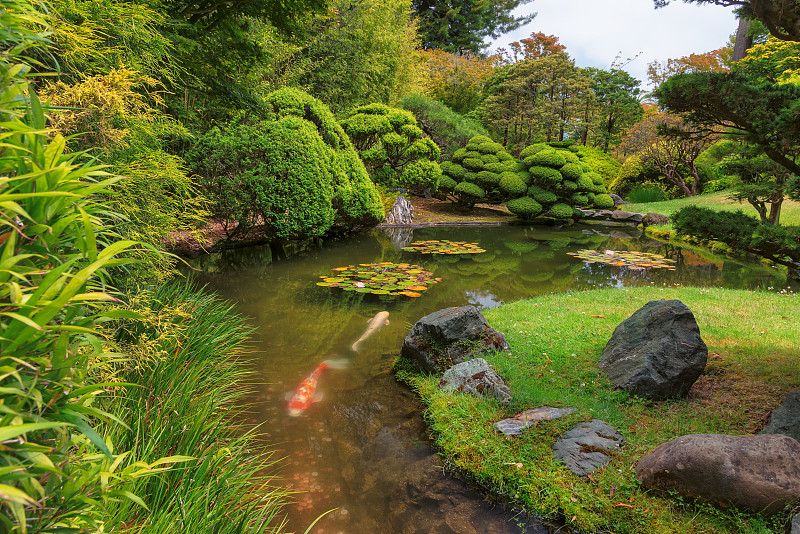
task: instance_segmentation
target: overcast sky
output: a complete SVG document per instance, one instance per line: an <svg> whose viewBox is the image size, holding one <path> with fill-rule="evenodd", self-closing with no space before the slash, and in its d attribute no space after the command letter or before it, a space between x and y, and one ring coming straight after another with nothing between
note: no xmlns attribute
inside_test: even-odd
<svg viewBox="0 0 800 534"><path fill-rule="evenodd" d="M650 61L657 60L663 63L668 59L715 50L725 45L730 35L735 33L737 22L731 8L712 5L699 6L678 1L658 10L654 9L652 0L536 0L517 9L516 15L534 12L539 14L527 25L502 36L490 44L489 50L493 51L510 43L527 37L534 32L556 35L579 67L609 68L617 55L621 55L622 59L631 58L641 51L639 56L623 68L642 82L642 87L647 88L646 69Z"/></svg>

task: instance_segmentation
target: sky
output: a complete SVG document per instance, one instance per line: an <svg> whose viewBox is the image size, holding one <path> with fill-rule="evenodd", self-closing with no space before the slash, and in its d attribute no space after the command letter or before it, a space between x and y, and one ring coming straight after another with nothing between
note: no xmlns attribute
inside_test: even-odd
<svg viewBox="0 0 800 534"><path fill-rule="evenodd" d="M515 15L539 13L530 23L491 42L488 50L492 51L537 32L557 36L578 67L609 68L619 54L623 60L641 54L622 68L642 81L642 88L648 89L646 73L648 64L655 59L663 63L668 59L681 57L694 53L702 53L720 48L726 44L730 35L736 32L737 21L731 8L709 5L699 6L678 1L658 10L654 9L652 0L535 0L516 9Z"/></svg>

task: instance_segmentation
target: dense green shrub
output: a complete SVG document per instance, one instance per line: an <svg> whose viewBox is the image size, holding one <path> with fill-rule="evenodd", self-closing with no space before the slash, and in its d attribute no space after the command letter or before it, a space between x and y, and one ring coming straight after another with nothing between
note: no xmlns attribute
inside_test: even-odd
<svg viewBox="0 0 800 534"><path fill-rule="evenodd" d="M203 190L213 203L212 211L223 223L230 238L259 226L267 238L301 238L373 225L383 217L383 209L379 195L349 139L326 106L304 92L293 89L282 89L269 94L266 100L268 119L255 123L240 118L206 133L191 151L189 159L194 162L194 171L201 177Z"/></svg>
<svg viewBox="0 0 800 534"><path fill-rule="evenodd" d="M527 189L526 185L516 174L507 172L501 175L499 184L499 188L507 198L516 198L524 195Z"/></svg>
<svg viewBox="0 0 800 534"><path fill-rule="evenodd" d="M523 220L529 220L534 218L541 214L543 210L542 206L532 198L525 196L509 200L506 205L509 210Z"/></svg>
<svg viewBox="0 0 800 534"><path fill-rule="evenodd" d="M400 103L403 108L412 112L425 133L438 145L441 151L441 157L446 160L451 159L457 150L468 143L469 139L479 135L486 135L487 133L484 127L478 122L458 114L439 101L416 94L405 97Z"/></svg>
<svg viewBox="0 0 800 534"><path fill-rule="evenodd" d="M616 177L608 187L608 191L616 194L622 197L626 197L634 185L646 182L653 183L658 180L659 174L657 169L653 166L643 164L639 155L632 155L625 160L620 169Z"/></svg>
<svg viewBox="0 0 800 534"><path fill-rule="evenodd" d="M711 180L705 183L703 187L703 194L708 194L717 192L736 187L742 184L741 180L738 176L730 175L724 175L716 179Z"/></svg>
<svg viewBox="0 0 800 534"><path fill-rule="evenodd" d="M527 158L543 150L548 149L548 145L544 143L537 143L524 148L520 153L519 159L524 161Z"/></svg>
<svg viewBox="0 0 800 534"><path fill-rule="evenodd" d="M601 183L607 186L616 178L622 166L618 160L609 154L604 152L598 148L579 145L573 147L578 149L576 153L579 156L582 163L589 166L593 172L598 173L603 179Z"/></svg>
<svg viewBox="0 0 800 534"><path fill-rule="evenodd" d="M538 166L533 166L529 168L530 175L531 173L533 183L542 187L550 189L554 188L563 181L563 177L559 171L548 167Z"/></svg>
<svg viewBox="0 0 800 534"><path fill-rule="evenodd" d="M419 127L413 113L402 109L394 108L378 103L374 103L356 108L350 117L340 123L370 171L374 181L388 187L402 187L420 193L435 187L442 170L436 162L440 155L440 148L428 137L423 137L423 131ZM407 169L413 165L413 170Z"/></svg>
<svg viewBox="0 0 800 534"><path fill-rule="evenodd" d="M466 172L462 173L453 165L444 165L442 169L445 175L457 182L466 182L478 185L483 191L483 199L488 202L499 202L510 197L504 188L500 187L501 177L504 173L511 173L519 180L526 182L527 176L515 174L523 171L516 160L504 150L502 146L485 136L475 136L469 140L465 149L459 149L454 155L454 162L459 160ZM510 178L506 178L507 184L511 186ZM517 183L512 187L519 188Z"/></svg>
<svg viewBox="0 0 800 534"><path fill-rule="evenodd" d="M555 218L564 219L573 218L573 208L569 204L563 203L559 203L554 205L550 208L549 215Z"/></svg>
<svg viewBox="0 0 800 534"><path fill-rule="evenodd" d="M445 194L453 192L457 184L455 180L449 176L444 173L439 179L437 190L438 191Z"/></svg>
<svg viewBox="0 0 800 534"><path fill-rule="evenodd" d="M582 176L584 172L580 165L576 163L568 163L559 169L560 174L566 179L576 181Z"/></svg>
<svg viewBox="0 0 800 534"><path fill-rule="evenodd" d="M563 154L554 149L545 149L537 152L533 155L524 159L523 163L528 166L541 166L559 169L566 164L566 160Z"/></svg>
<svg viewBox="0 0 800 534"><path fill-rule="evenodd" d="M691 237L702 242L717 241L723 242L736 251L753 253L790 267L796 272L800 266L800 227L785 227L761 223L756 219L740 211L734 212L719 211L693 206L688 206L673 214L671 218L676 231L680 235Z"/></svg>
<svg viewBox="0 0 800 534"><path fill-rule="evenodd" d="M600 209L614 209L615 204L611 196L607 194L596 194L592 199L594 206Z"/></svg>
<svg viewBox="0 0 800 534"><path fill-rule="evenodd" d="M464 207L471 208L478 202L484 198L485 194L482 188L475 184L467 182L461 182L454 187L454 194L457 196L459 205Z"/></svg>
<svg viewBox="0 0 800 534"><path fill-rule="evenodd" d="M476 171L483 170L484 164L482 160L478 158L466 158L462 161L462 165L466 168L470 170Z"/></svg>
<svg viewBox="0 0 800 534"><path fill-rule="evenodd" d="M641 203L658 202L666 200L667 195L659 185L650 183L644 183L642 184L638 184L632 187L627 197L629 201L636 204Z"/></svg>

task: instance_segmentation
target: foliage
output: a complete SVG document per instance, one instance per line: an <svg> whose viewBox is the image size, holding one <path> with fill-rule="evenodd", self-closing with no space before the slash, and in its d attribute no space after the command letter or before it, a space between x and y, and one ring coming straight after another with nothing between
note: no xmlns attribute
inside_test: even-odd
<svg viewBox="0 0 800 534"><path fill-rule="evenodd" d="M412 8L420 20L420 31L423 49L440 49L448 52L461 54L465 52L476 54L485 46L483 42L486 37L496 38L500 35L516 29L528 23L534 18L536 13L517 17L512 12L519 6L527 3L531 0L491 0L485 1L465 0L449 3L436 2L432 0L413 0Z"/></svg>
<svg viewBox="0 0 800 534"><path fill-rule="evenodd" d="M532 32L530 37L509 43L510 52L502 48L497 53L502 57L504 64L513 64L526 59L535 59L554 54L562 53L566 52L566 47L560 42L558 37L554 35L547 35L541 32Z"/></svg>
<svg viewBox="0 0 800 534"><path fill-rule="evenodd" d="M441 102L418 94L406 96L401 102L401 106L414 114L420 127L439 147L441 151L441 158L445 160L451 159L454 152L462 146L466 145L469 139L478 135L487 135L485 128L478 122L460 115Z"/></svg>
<svg viewBox="0 0 800 534"><path fill-rule="evenodd" d="M139 384L103 401L109 410L124 415L128 428L108 425L107 430L115 443L145 462L154 462L162 456L179 455L188 459L179 466L152 478L135 481L126 488L140 496L149 511L145 514L131 503L119 502L109 506L105 528L114 531L128 528L134 521L138 532L152 534L175 531L234 533L256 533L281 528L280 506L289 496L269 473L276 468L277 458L267 453L256 453L254 449L263 450L246 427L234 423L243 413L249 388L244 385L249 378L244 366L247 335L250 330L228 305L200 292L189 283L170 283L131 298L130 305L141 317L117 325L115 337L129 357L115 366L113 378L117 381Z"/></svg>
<svg viewBox="0 0 800 534"><path fill-rule="evenodd" d="M423 254L446 254L448 255L473 254L483 253L487 251L479 247L479 243L471 243L459 241L441 240L427 240L425 241L412 242L409 246L400 249L408 252L417 252Z"/></svg>
<svg viewBox="0 0 800 534"><path fill-rule="evenodd" d="M641 164L654 167L668 184L676 188L682 195L693 196L699 193L702 182L701 172L695 162L700 153L717 141L720 133L716 130L703 131L702 127L675 114L664 112L656 112L647 115L643 120L630 128L620 147L622 151L636 154Z"/></svg>
<svg viewBox="0 0 800 534"><path fill-rule="evenodd" d="M349 118L343 121L341 125L370 171L374 181L386 186L395 187L400 186L419 193L427 190L435 191L441 170L436 162L440 155L439 147L428 137L424 137L413 114L408 111L376 103L356 108Z"/></svg>
<svg viewBox="0 0 800 534"><path fill-rule="evenodd" d="M223 221L229 236L242 235L257 226L263 227L263 235L270 239L317 236L376 223L383 215L380 197L349 139L325 105L302 91L287 88L271 93L265 102L270 114L266 120L250 125L244 118L211 130L196 144L189 158L196 163L194 170L202 177L201 186L213 203L212 212Z"/></svg>
<svg viewBox="0 0 800 534"><path fill-rule="evenodd" d="M625 71L615 68L608 70L589 68L584 71L591 77L591 89L595 97L594 101L586 101L582 125L578 126L579 137L585 146L589 141L606 153L618 144L626 129L642 118L643 112L641 104L642 92L639 88L641 82Z"/></svg>
<svg viewBox="0 0 800 534"><path fill-rule="evenodd" d="M703 242L720 241L730 246L734 250L753 253L769 259L777 263L796 268L800 263L800 227L779 227L768 224L759 224L757 220L740 212L720 212L695 206L688 206L673 214L672 221L678 234L694 238Z"/></svg>
<svg viewBox="0 0 800 534"><path fill-rule="evenodd" d="M608 187L609 191L625 198L636 184L647 183L655 184L659 177L659 172L654 166L643 162L639 155L634 154L626 159L615 178Z"/></svg>
<svg viewBox="0 0 800 534"><path fill-rule="evenodd" d="M538 216L542 213L543 209L542 205L533 198L526 196L522 196L509 201L506 205L509 210L523 220L530 220Z"/></svg>
<svg viewBox="0 0 800 534"><path fill-rule="evenodd" d="M475 110L485 96L484 91L487 81L492 74L498 62L498 56L491 56L467 55L451 53L442 50L425 50L421 52L425 74L425 92L457 113L465 114Z"/></svg>
<svg viewBox="0 0 800 534"><path fill-rule="evenodd" d="M800 175L800 165L796 162L800 154L800 124L795 120L800 100L800 85L785 83L779 78L788 66L786 59L796 57L797 43L785 43L778 48L764 43L750 49L755 59L734 63L730 72L718 73L706 72L674 76L660 86L655 92L660 104L673 112L684 113L693 123L705 126L709 132L723 126L731 133L761 148L767 156L793 174Z"/></svg>
<svg viewBox="0 0 800 534"><path fill-rule="evenodd" d="M618 267L625 267L632 270L639 270L651 268L665 268L669 270L676 270L673 265L676 261L654 253L631 251L607 250L603 252L590 249L585 249L575 252L567 252L568 255L574 256L582 260L586 263L601 263Z"/></svg>
<svg viewBox="0 0 800 534"><path fill-rule="evenodd" d="M99 409L94 402L105 386L89 376L98 363L118 358L96 327L116 316L101 305L113 300L108 269L131 261L120 256L138 244L120 240L102 221L114 213L97 201L119 178L110 176L79 153L67 153L63 135L48 136L42 107L27 79L29 68L21 54L47 42L44 18L29 1L6 2L2 13L4 52L0 57L3 150L0 159L0 176L4 185L0 193L0 216L5 229L0 240L0 300L0 363L4 370L0 383L0 403L4 407L0 425L3 432L0 519L4 532L20 532L68 529L102 531L105 506L113 499L140 499L122 487L127 480L157 472L157 466L141 463L118 468L128 454L115 455L113 442L107 442L93 429L99 419L118 424L116 417Z"/></svg>
<svg viewBox="0 0 800 534"><path fill-rule="evenodd" d="M464 181L457 184L453 190L453 194L457 197L459 205L466 208L471 208L485 197L485 192L481 187L473 183Z"/></svg>
<svg viewBox="0 0 800 534"><path fill-rule="evenodd" d="M589 165L593 171L602 176L604 184L610 184L617 176L621 168L621 163L612 156L597 148L579 145L572 145L576 148L576 153L580 158L581 162Z"/></svg>
<svg viewBox="0 0 800 534"><path fill-rule="evenodd" d="M454 153L453 163L442 166L443 173L455 181L462 183L471 183L478 186L482 192L480 196L491 202L501 202L509 197L507 191L501 187L501 182L504 176L508 177L508 173L519 179L516 173L517 163L510 154L503 149L501 144L493 142L488 136L476 136L470 139L463 151L459 150ZM515 183L511 188L513 190L518 188L519 184ZM464 191L477 191L473 188L462 189ZM465 173L464 169L470 171ZM463 205L465 202L459 200Z"/></svg>
<svg viewBox="0 0 800 534"><path fill-rule="evenodd" d="M647 75L649 82L653 87L657 87L671 76L696 72L720 72L728 70L731 60L732 47L727 47L699 54L694 53L677 59L668 59L664 65L655 60L648 64Z"/></svg>

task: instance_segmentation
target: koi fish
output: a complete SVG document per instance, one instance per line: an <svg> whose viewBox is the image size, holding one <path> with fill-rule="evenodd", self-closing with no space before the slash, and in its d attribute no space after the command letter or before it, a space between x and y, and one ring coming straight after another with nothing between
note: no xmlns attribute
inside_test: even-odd
<svg viewBox="0 0 800 534"><path fill-rule="evenodd" d="M301 383L295 392L291 397L288 404L288 412L291 417L296 417L300 415L314 402L321 400L322 396L316 392L317 384L322 373L326 368L339 369L345 368L347 363L346 360L325 360Z"/></svg>
<svg viewBox="0 0 800 534"><path fill-rule="evenodd" d="M359 344L382 327L384 325L388 325L389 323L388 319L389 313L388 311L381 311L374 316L371 320L368 320L368 327L359 339L351 347L353 351L357 351Z"/></svg>

